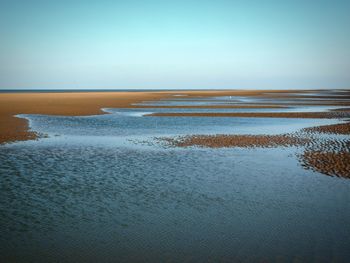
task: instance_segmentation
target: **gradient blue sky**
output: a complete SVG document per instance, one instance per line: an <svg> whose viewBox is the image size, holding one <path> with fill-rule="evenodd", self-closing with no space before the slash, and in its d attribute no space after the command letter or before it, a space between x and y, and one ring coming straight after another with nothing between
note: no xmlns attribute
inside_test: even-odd
<svg viewBox="0 0 350 263"><path fill-rule="evenodd" d="M182 88L187 89L206 88L253 88L350 88L350 1L309 1L305 0L283 1L242 1L214 0L138 1L134 0L116 1L70 1L0 0L0 89L27 88L55 89L68 88L76 89L83 88L160 89Z"/></svg>

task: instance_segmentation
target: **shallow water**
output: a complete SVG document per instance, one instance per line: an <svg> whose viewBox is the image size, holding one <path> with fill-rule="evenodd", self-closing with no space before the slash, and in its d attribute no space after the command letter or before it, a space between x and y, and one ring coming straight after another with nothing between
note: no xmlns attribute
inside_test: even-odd
<svg viewBox="0 0 350 263"><path fill-rule="evenodd" d="M320 93L308 94L295 94L289 93L288 97L275 99L277 98L245 96L228 96L210 97L192 98L172 96L174 97L155 101L146 101L145 102L133 104L139 106L174 106L178 107L185 106L216 106L259 105L280 105L287 106L287 108L273 109L274 108L256 109L230 109L239 112L243 111L264 112L290 112L299 111L306 112L327 111L327 110L339 108L339 106L330 106L336 103L346 103L349 101L348 96L327 94ZM317 98L313 98L310 96L317 96ZM301 106L304 104L309 106ZM326 96L333 96L330 98ZM295 105L297 106L290 106Z"/></svg>
<svg viewBox="0 0 350 263"><path fill-rule="evenodd" d="M303 151L299 148L249 149L164 148L151 140L156 136L227 133L240 134L272 134L294 132L302 128L338 122L336 120L314 119L157 117L141 117L146 113L158 111L173 111L170 109L107 109L111 114L95 116L74 117L26 115L33 130L49 134L49 138L0 146L0 228L0 261L39 262L183 262L282 261L323 261L346 262L350 257L350 180L330 177L302 168L295 156ZM197 112L211 110L185 109Z"/></svg>
<svg viewBox="0 0 350 263"><path fill-rule="evenodd" d="M157 112L231 112L231 109L105 109L106 112L113 113L104 115L75 117L50 116L40 115L21 115L19 116L29 118L30 124L33 130L52 135L60 135L93 136L97 137L108 136L113 136L118 138L137 135L140 136L146 136L198 134L224 134L228 133L241 134L275 134L295 132L303 128L338 123L338 120L318 119L299 119L277 118L240 118L222 117L218 118L182 117L160 117L152 116L142 117L145 115Z"/></svg>

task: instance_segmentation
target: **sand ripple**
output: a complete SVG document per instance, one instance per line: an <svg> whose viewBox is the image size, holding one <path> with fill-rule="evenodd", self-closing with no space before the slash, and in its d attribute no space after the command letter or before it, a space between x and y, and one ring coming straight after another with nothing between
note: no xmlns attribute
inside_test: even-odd
<svg viewBox="0 0 350 263"><path fill-rule="evenodd" d="M304 131L309 132L314 132L332 134L350 134L350 123L343 123L341 124L328 125L313 127L309 128L305 128Z"/></svg>
<svg viewBox="0 0 350 263"><path fill-rule="evenodd" d="M330 176L334 176L346 178L350 178L350 152L340 152L336 153L332 152L310 151L305 151L302 156L303 165L306 169L310 169Z"/></svg>
<svg viewBox="0 0 350 263"><path fill-rule="evenodd" d="M304 145L309 142L309 139L286 134L280 135L231 135L219 134L217 135L201 135L185 136L172 138L162 137L156 139L163 141L172 146L183 147L197 146L214 148L231 147L242 147L246 148L255 147L262 147L264 148L282 146L297 146Z"/></svg>

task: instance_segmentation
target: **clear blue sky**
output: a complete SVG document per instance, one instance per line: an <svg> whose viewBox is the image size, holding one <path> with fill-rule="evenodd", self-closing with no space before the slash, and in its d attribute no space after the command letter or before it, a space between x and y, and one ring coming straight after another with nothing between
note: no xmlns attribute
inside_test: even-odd
<svg viewBox="0 0 350 263"><path fill-rule="evenodd" d="M40 88L49 89L72 88L119 88L123 89L136 88L158 89L185 88L219 88L350 88L350 1L309 1L305 0L279 1L187 0L162 0L86 1L62 0L56 1L14 0L2 0L0 4L0 89L25 88Z"/></svg>

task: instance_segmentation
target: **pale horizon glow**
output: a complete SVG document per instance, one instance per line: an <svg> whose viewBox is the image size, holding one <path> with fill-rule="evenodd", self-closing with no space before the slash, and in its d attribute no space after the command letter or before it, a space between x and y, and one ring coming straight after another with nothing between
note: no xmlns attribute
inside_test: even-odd
<svg viewBox="0 0 350 263"><path fill-rule="evenodd" d="M70 1L14 0L1 3L0 14L0 89L270 89L345 89L350 87L350 1L300 1L234 1L224 0L210 1L206 0L198 1L185 0L171 1L150 0L138 1Z"/></svg>

